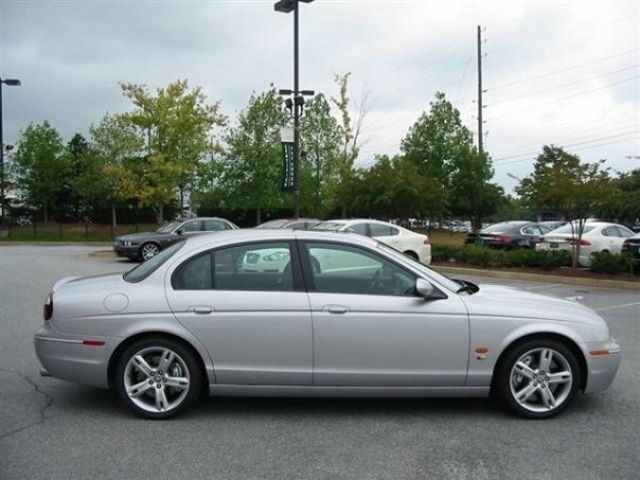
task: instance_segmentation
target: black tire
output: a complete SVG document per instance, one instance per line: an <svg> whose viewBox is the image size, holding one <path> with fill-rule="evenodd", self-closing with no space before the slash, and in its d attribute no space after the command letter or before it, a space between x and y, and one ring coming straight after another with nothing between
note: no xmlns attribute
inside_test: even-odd
<svg viewBox="0 0 640 480"><path fill-rule="evenodd" d="M496 367L492 392L496 399L502 403L507 409L521 417L533 419L543 419L553 417L567 408L574 399L581 385L582 375L579 364L574 353L565 344L553 339L538 338L523 342L509 348ZM567 364L561 368L565 372L568 365L571 375L571 382L569 386L564 383L555 385L544 382L539 384L535 380L529 380L522 376L522 383L519 388L533 388L534 403L538 398L540 403L539 408L543 408L543 391L545 387L551 394L552 398L560 392L561 403L552 408L548 408L543 411L535 411L522 405L515 397L512 387L512 371L517 361L527 354L538 349L549 349L560 355L554 360L558 366L563 358ZM544 377L549 379L542 375L536 378Z"/></svg>
<svg viewBox="0 0 640 480"><path fill-rule="evenodd" d="M171 339L160 337L147 337L135 342L125 349L117 360L115 375L115 387L121 399L130 410L141 417L152 419L164 419L172 417L188 408L201 394L203 373L197 359L190 349L179 342ZM182 361L179 366L177 359L174 368L180 368L181 377L188 378L188 386L179 390L163 385L163 393L167 389L168 393L174 392L176 398L182 400L173 407L165 411L151 411L140 406L129 396L125 382L130 380L132 374L138 375L138 380L131 380L131 383L146 382L147 376L140 371L128 369L129 361L143 350L171 350ZM139 403L156 403L156 384L149 384L148 391L140 395ZM158 370L154 373L167 374ZM155 375L156 380L162 375ZM182 371L186 368L186 372ZM186 394L182 393L186 390Z"/></svg>

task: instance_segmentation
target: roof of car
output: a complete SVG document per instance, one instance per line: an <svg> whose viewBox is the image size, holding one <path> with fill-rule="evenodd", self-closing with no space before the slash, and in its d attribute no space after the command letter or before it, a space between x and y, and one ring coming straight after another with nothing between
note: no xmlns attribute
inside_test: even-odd
<svg viewBox="0 0 640 480"><path fill-rule="evenodd" d="M378 241L357 234L342 232L312 231L304 230L275 229L239 229L235 230L228 230L211 233L205 233L189 237L186 241L190 247L198 247L202 245L208 244L212 246L250 241L289 240L298 238L312 240L334 240L338 239L346 243L366 245L377 245Z"/></svg>

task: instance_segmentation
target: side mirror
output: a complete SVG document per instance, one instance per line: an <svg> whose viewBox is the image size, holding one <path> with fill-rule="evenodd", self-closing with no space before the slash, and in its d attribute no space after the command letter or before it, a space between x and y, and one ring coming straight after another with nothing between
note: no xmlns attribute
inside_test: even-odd
<svg viewBox="0 0 640 480"><path fill-rule="evenodd" d="M422 297L427 298L431 297L435 290L432 284L428 281L422 278L418 278L416 281L415 289L418 295Z"/></svg>
<svg viewBox="0 0 640 480"><path fill-rule="evenodd" d="M182 235L183 234L183 230L184 229L181 228L177 229L175 233L179 235Z"/></svg>

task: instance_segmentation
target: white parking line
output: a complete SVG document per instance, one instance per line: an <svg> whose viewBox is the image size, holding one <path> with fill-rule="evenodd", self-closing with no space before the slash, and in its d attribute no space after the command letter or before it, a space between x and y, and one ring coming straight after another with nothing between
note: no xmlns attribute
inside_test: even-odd
<svg viewBox="0 0 640 480"><path fill-rule="evenodd" d="M616 305L598 308L595 310L600 311L612 310L616 309L629 307L634 306L640 306L640 302L636 302L632 303Z"/></svg>
<svg viewBox="0 0 640 480"><path fill-rule="evenodd" d="M530 290L546 288L550 288L563 285L564 284L547 284L543 285L538 285L524 288L527 290Z"/></svg>

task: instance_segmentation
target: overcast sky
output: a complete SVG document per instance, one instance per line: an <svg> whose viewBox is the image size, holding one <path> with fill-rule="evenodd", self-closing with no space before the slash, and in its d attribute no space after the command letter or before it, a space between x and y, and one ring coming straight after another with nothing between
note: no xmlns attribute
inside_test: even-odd
<svg viewBox="0 0 640 480"><path fill-rule="evenodd" d="M319 0L301 6L301 87L335 95L334 73L352 72L351 94L355 99L368 90L370 106L363 137L367 140L358 163L371 164L374 153L397 153L399 142L439 89L461 110L464 122L477 135L477 85L476 26L483 25L483 57L485 144L494 161L497 181L509 191L517 181L509 177L527 175L542 144L564 145L590 162L606 157L609 166L621 172L640 167L640 121L640 1L478 1ZM14 143L27 123L49 120L67 140L76 132L84 133L107 112L125 111L130 106L119 90L118 81L145 83L152 89L183 78L202 88L210 100L220 100L225 114L232 116L244 107L252 91L263 91L273 83L279 88L292 88L292 16L274 12L272 0L132 1L56 1L0 0L0 77L22 79L22 87L3 87L5 143Z"/></svg>

